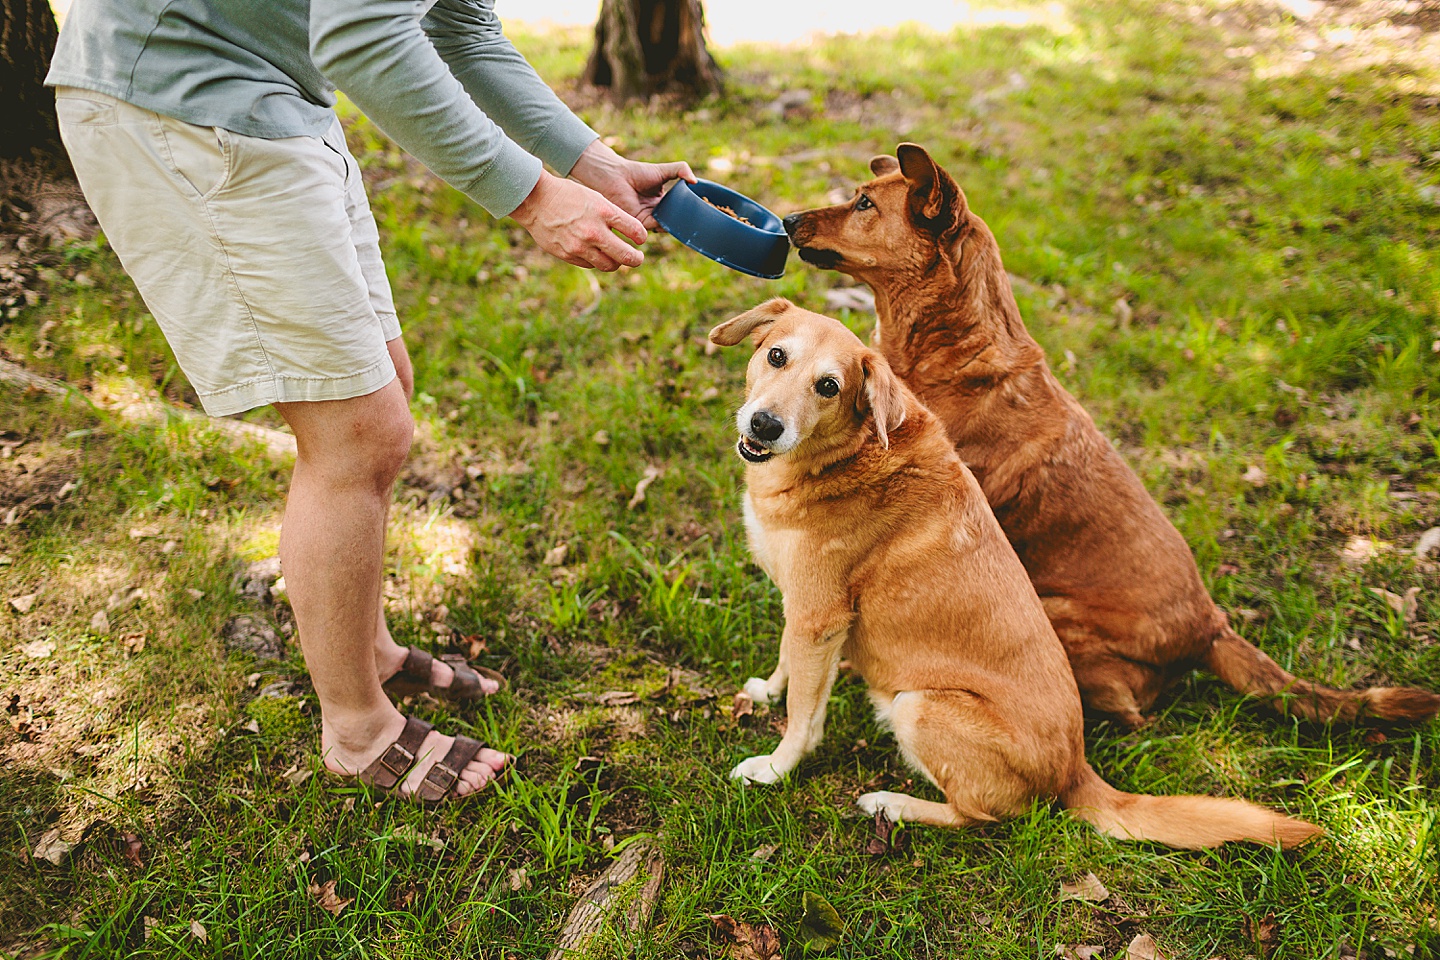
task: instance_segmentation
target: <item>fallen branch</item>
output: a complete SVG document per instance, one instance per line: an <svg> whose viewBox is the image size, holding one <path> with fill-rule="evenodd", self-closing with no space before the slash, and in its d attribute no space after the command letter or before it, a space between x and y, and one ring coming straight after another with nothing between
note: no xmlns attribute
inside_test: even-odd
<svg viewBox="0 0 1440 960"><path fill-rule="evenodd" d="M631 936L637 936L648 923L659 893L664 871L663 855L654 840L643 839L632 842L612 865L586 889L572 909L547 960L564 960L572 954L583 951L589 940L608 925ZM644 875L639 891L629 896L617 896L635 877Z"/></svg>

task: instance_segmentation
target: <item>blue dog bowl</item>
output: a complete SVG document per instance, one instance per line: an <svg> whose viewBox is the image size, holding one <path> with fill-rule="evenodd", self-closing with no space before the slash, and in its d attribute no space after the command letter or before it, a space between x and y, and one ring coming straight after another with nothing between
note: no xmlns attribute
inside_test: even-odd
<svg viewBox="0 0 1440 960"><path fill-rule="evenodd" d="M664 229L685 245L722 265L749 275L769 279L777 279L783 275L789 250L789 242L780 220L774 213L745 196L713 182L701 180L692 185L682 180L677 182L654 209L654 218ZM749 223L730 216L716 207L727 207Z"/></svg>

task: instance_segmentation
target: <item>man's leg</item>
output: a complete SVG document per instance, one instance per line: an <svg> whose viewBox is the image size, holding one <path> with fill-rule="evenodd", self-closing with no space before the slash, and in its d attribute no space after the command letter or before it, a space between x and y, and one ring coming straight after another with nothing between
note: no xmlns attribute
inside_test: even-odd
<svg viewBox="0 0 1440 960"><path fill-rule="evenodd" d="M409 451L413 430L404 387L397 379L373 394L346 400L276 404L297 438L298 455L286 509L280 547L286 582L308 668L322 709L322 748L327 769L353 775L368 766L399 736L405 721L381 689L375 654L381 612L378 586L382 573L385 525L392 484ZM486 749L465 768L455 792L463 795L479 789L505 765L506 755ZM401 792L415 789L431 765L447 753L453 738L431 732Z"/></svg>
<svg viewBox="0 0 1440 960"><path fill-rule="evenodd" d="M394 641L386 625L382 598L377 605L377 624L375 646L375 657L379 679L383 682L396 674L403 666L408 650ZM397 378L408 401L413 394L413 367L402 339L396 338L386 344L396 370ZM437 658L432 661L431 683L437 687L446 687L453 681L454 672L449 665ZM500 683L490 678L480 677L481 691L488 695L498 691Z"/></svg>

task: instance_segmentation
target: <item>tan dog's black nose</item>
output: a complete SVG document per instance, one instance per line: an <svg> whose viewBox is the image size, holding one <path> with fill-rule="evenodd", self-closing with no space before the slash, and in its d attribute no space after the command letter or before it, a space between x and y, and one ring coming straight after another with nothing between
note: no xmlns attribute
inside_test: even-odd
<svg viewBox="0 0 1440 960"><path fill-rule="evenodd" d="M787 216L783 218L782 223L783 227L788 235L793 238L796 230L801 220L802 214L796 213Z"/></svg>
<svg viewBox="0 0 1440 960"><path fill-rule="evenodd" d="M779 438L785 430L782 420L765 411L758 411L753 414L750 425L750 431L755 438L766 442L771 442Z"/></svg>

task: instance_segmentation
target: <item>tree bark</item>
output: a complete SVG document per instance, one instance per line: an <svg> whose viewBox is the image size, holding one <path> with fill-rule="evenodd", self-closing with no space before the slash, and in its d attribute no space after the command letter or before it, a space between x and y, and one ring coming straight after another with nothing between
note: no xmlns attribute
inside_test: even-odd
<svg viewBox="0 0 1440 960"><path fill-rule="evenodd" d="M609 89L613 98L620 101L648 97L661 93L677 93L697 99L721 91L722 74L705 45L702 0L604 0L595 29L595 43L583 76L586 83Z"/></svg>
<svg viewBox="0 0 1440 960"><path fill-rule="evenodd" d="M43 86L58 35L56 21L48 0L0 0L0 102L7 115L4 135L0 137L0 158L31 158L39 154L54 158L64 157L59 140L53 94Z"/></svg>

